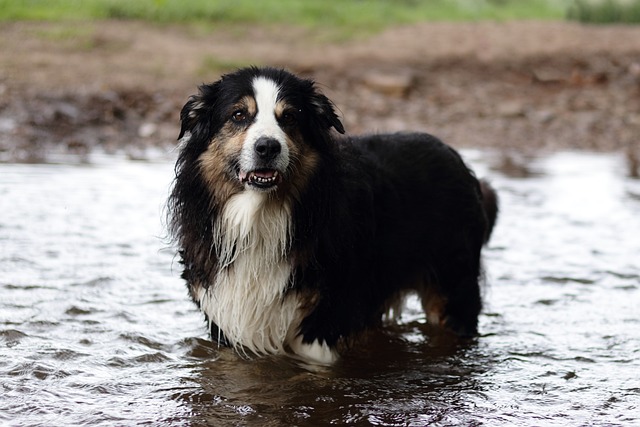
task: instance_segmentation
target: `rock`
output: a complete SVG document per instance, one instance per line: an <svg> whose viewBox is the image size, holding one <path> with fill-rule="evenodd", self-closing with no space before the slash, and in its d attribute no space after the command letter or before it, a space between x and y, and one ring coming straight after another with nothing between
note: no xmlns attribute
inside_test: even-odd
<svg viewBox="0 0 640 427"><path fill-rule="evenodd" d="M17 127L17 123L15 119L14 118L6 117L0 117L0 134L3 133L10 133L14 131Z"/></svg>
<svg viewBox="0 0 640 427"><path fill-rule="evenodd" d="M523 117L525 116L525 109L521 102L515 101L503 101L505 102L498 103L496 107L496 112L499 116L508 118Z"/></svg>
<svg viewBox="0 0 640 427"><path fill-rule="evenodd" d="M385 74L378 72L370 72L363 77L363 82L365 86L375 91L383 94L389 96L400 98L406 97L414 87L415 79L413 75L408 73L402 74Z"/></svg>
<svg viewBox="0 0 640 427"><path fill-rule="evenodd" d="M531 70L532 76L532 80L534 83L545 84L556 84L563 83L567 81L567 77L562 70L551 68L539 68Z"/></svg>
<svg viewBox="0 0 640 427"><path fill-rule="evenodd" d="M532 116L538 123L543 124L547 124L551 122L556 119L556 115L553 111L549 110L538 110L540 111L535 111L532 115Z"/></svg>
<svg viewBox="0 0 640 427"><path fill-rule="evenodd" d="M142 123L138 129L138 136L141 138L148 138L154 135L157 131L157 125L153 123L148 122Z"/></svg>

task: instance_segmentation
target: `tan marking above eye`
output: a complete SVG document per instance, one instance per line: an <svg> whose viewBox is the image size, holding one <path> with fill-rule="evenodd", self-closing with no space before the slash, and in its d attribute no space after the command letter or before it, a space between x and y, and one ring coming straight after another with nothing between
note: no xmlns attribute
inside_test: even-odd
<svg viewBox="0 0 640 427"><path fill-rule="evenodd" d="M243 123L249 120L255 116L257 108L256 102L253 98L249 96L245 96L238 101L234 106L231 113L230 120L236 123Z"/></svg>

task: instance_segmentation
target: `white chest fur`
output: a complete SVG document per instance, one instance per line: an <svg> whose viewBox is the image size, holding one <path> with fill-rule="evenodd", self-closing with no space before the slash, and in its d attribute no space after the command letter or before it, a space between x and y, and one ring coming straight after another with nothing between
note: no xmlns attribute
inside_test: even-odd
<svg viewBox="0 0 640 427"><path fill-rule="evenodd" d="M283 353L285 343L299 325L299 301L295 294L283 296L290 283L291 267L286 257L289 248L291 232L291 214L289 205L269 203L268 194L252 191L245 191L230 197L214 227L215 249L220 265L214 282L206 289L201 289L198 298L202 309L211 321L217 325L231 343L241 352L249 351L258 354Z"/></svg>

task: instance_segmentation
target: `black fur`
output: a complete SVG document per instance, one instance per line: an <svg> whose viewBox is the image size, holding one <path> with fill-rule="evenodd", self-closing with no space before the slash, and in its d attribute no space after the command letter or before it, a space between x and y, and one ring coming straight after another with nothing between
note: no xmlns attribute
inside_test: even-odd
<svg viewBox="0 0 640 427"><path fill-rule="evenodd" d="M195 285L209 287L218 267L212 247L212 227L221 207L204 181L197 160L228 118L233 101L251 92L251 80L258 75L273 79L281 88L281 96L299 108L298 127L304 139L319 157L317 163L302 194L294 200L292 243L288 255L293 271L288 292L298 292L313 295L299 329L305 343L324 342L333 347L366 328L377 325L389 304L402 292L414 290L425 297L442 300L441 322L463 336L477 333L477 319L482 307L479 280L481 276L481 247L489 239L497 214L497 198L491 187L478 181L456 152L433 136L422 133L405 133L351 137L338 136L330 129L345 132L330 101L316 90L313 82L301 79L281 70L248 68L224 77L214 84L201 86L199 94L188 101L181 113L182 126L180 137L190 135L177 160L175 185L169 201L170 229L179 246L184 268L183 276L192 290Z"/></svg>

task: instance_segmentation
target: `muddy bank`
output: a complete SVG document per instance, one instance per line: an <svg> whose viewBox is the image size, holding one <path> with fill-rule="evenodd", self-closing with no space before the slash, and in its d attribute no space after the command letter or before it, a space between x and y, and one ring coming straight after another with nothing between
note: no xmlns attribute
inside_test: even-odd
<svg viewBox="0 0 640 427"><path fill-rule="evenodd" d="M47 161L50 155L72 154L84 159L92 150L98 148L108 153L114 153L124 150L132 156L144 156L144 152L152 146L163 147L171 144L175 131L173 122L175 103L166 101L163 95L141 90L110 90L102 92L70 93L43 93L32 96L10 93L10 104L3 107L3 117L0 125L0 159L6 161L34 162Z"/></svg>
<svg viewBox="0 0 640 427"><path fill-rule="evenodd" d="M191 29L158 27L139 23L105 22L73 24L65 30L54 24L8 24L0 28L0 161L45 161L54 153L72 153L82 157L96 149L108 152L123 151L136 158L143 158L156 148L167 150L175 144L180 107L199 83L216 79L222 72L244 64L280 65L317 80L327 95L336 103L349 133L420 130L436 134L455 146L489 148L522 153L561 149L634 150L640 143L640 27L590 27L566 23L535 23L429 24L393 29L372 38L330 43L318 35L295 29L283 30L264 29L239 32L227 29L203 33Z"/></svg>

